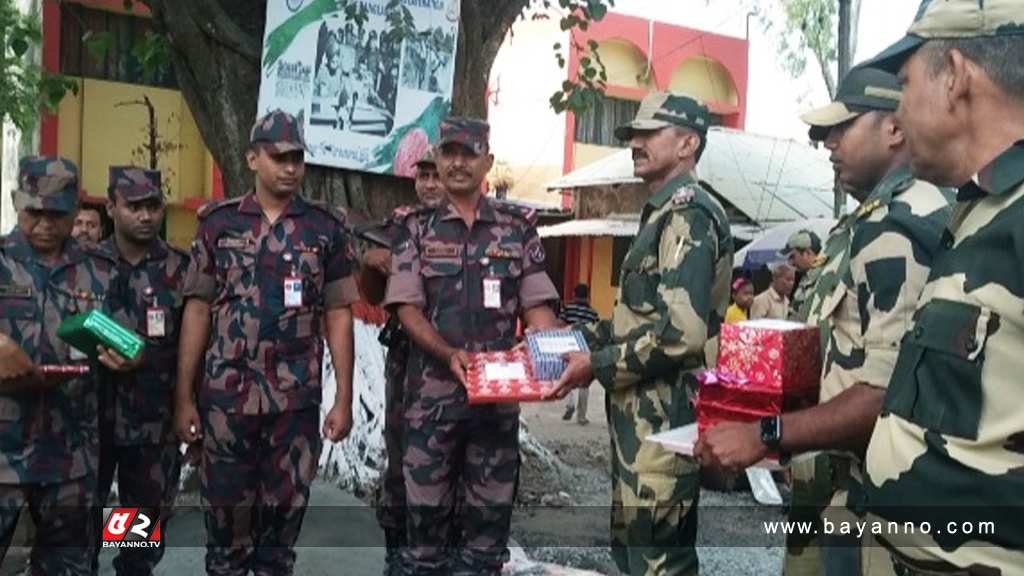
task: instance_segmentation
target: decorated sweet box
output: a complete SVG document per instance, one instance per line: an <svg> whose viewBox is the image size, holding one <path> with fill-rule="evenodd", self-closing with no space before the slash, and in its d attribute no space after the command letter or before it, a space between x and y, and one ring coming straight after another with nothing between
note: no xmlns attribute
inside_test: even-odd
<svg viewBox="0 0 1024 576"><path fill-rule="evenodd" d="M818 328L799 323L777 320L753 320L722 326L717 371L720 375L742 382L747 386L779 390L785 393L801 394L820 385L821 366L819 332Z"/></svg>
<svg viewBox="0 0 1024 576"><path fill-rule="evenodd" d="M772 320L757 320L722 326L717 369L707 371L700 376L700 385L696 406L698 428L700 432L722 421L746 422L758 420L762 417L805 408L817 403L819 390L821 366L819 333L817 328L798 323Z"/></svg>
<svg viewBox="0 0 1024 576"><path fill-rule="evenodd" d="M567 363L563 358L564 354L571 352L588 352L588 347L581 331L571 329L534 332L527 334L526 341L535 376L541 381L558 380L565 369Z"/></svg>
<svg viewBox="0 0 1024 576"><path fill-rule="evenodd" d="M508 351L471 353L467 381L468 400L470 404L539 401L552 392L566 365L561 356L568 352L586 352L588 348L582 334L576 330L554 330L527 334L526 347Z"/></svg>
<svg viewBox="0 0 1024 576"><path fill-rule="evenodd" d="M522 348L514 351L471 353L470 364L467 376L467 395L470 404L479 404L509 402L534 401L540 400L554 389L555 381L541 382L535 378L528 352Z"/></svg>

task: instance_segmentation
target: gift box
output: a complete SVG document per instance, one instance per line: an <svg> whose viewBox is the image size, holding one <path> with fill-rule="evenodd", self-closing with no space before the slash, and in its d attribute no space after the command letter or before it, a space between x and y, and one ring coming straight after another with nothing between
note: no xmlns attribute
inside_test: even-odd
<svg viewBox="0 0 1024 576"><path fill-rule="evenodd" d="M778 389L785 393L803 394L810 390L815 390L820 386L821 366L819 332L817 327L793 322L774 320L756 320L724 325L721 329L717 372L733 379L743 379L747 385L761 388Z"/></svg>
<svg viewBox="0 0 1024 576"><path fill-rule="evenodd" d="M756 320L721 326L720 349L717 368L701 374L696 406L698 429L700 433L722 421L743 422L756 421L763 417L801 409L815 405L818 400L821 366L818 328L797 323L771 320Z"/></svg>
<svg viewBox="0 0 1024 576"><path fill-rule="evenodd" d="M557 381L565 370L567 363L563 358L564 354L571 352L589 352L584 336L580 331L571 329L551 330L529 333L526 337L527 348L535 377L541 381Z"/></svg>
<svg viewBox="0 0 1024 576"><path fill-rule="evenodd" d="M708 370L697 377L700 384L696 406L698 431L702 432L720 422L752 422L764 417L802 409L815 405L818 397L817 389L807 389L792 393L785 393L777 389L752 386L746 379L720 375L716 370Z"/></svg>
<svg viewBox="0 0 1024 576"><path fill-rule="evenodd" d="M535 378L529 354L525 349L512 350L514 351L473 353L469 354L470 364L467 374L467 394L469 404L503 403L540 400L555 389L555 381L540 381Z"/></svg>
<svg viewBox="0 0 1024 576"><path fill-rule="evenodd" d="M138 335L117 323L98 309L66 318L60 325L57 332L58 337L91 359L95 359L97 355L96 348L99 344L113 350L127 359L133 359L139 354L144 345L144 341Z"/></svg>

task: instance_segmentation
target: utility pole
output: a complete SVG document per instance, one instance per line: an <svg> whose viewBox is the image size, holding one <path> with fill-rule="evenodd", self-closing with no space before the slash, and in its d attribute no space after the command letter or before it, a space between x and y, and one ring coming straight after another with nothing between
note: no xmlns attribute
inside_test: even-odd
<svg viewBox="0 0 1024 576"><path fill-rule="evenodd" d="M852 58L851 49L852 45L851 38L851 0L839 0L838 23L838 72L836 86L840 84L850 70ZM837 178L834 189L834 199L833 216L837 219L842 215L846 204L846 195Z"/></svg>

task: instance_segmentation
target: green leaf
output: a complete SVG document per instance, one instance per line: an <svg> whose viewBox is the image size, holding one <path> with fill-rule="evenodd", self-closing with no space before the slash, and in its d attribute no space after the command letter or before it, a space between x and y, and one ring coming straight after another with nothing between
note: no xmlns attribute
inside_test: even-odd
<svg viewBox="0 0 1024 576"><path fill-rule="evenodd" d="M19 37L17 38L13 38L10 43L10 47L12 51L17 58L21 58L28 51L29 45L28 41L25 38Z"/></svg>

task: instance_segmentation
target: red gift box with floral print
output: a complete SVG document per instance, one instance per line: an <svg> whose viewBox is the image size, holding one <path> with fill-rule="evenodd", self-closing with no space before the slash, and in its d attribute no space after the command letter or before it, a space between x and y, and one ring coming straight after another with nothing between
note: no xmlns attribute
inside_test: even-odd
<svg viewBox="0 0 1024 576"><path fill-rule="evenodd" d="M479 404L536 401L541 400L555 388L556 381L537 381L534 376L529 354L524 348L510 351L473 353L469 354L470 364L467 373L467 395L469 404Z"/></svg>
<svg viewBox="0 0 1024 576"><path fill-rule="evenodd" d="M798 323L770 320L755 320L722 326L717 369L702 374L697 403L697 419L700 432L722 421L749 422L764 417L816 405L819 393L821 366L819 328Z"/></svg>

